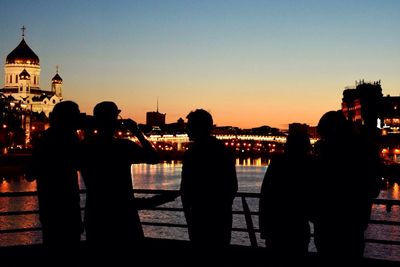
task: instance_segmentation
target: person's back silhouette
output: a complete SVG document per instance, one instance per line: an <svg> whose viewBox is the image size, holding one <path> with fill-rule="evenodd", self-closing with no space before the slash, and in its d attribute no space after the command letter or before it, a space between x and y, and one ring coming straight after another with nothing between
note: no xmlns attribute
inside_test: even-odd
<svg viewBox="0 0 400 267"><path fill-rule="evenodd" d="M259 225L262 238L266 238L266 246L269 250L274 262L278 266L287 266L291 263L295 263L299 265L304 264L307 258L310 236L309 213L309 200L311 176L313 175L313 167L314 161L310 154L311 147L310 140L307 133L302 131L292 131L288 135L284 154L274 156L265 174L261 189L259 208Z"/></svg>
<svg viewBox="0 0 400 267"><path fill-rule="evenodd" d="M359 264L363 256L364 246L364 232L367 228L371 207L371 199L379 194L379 189L372 185L376 179L378 165L368 164L367 157L360 136L355 134L350 124L345 119L341 111L331 111L324 114L318 123L317 130L321 137L316 149L319 163L318 169L319 177L315 180L314 223L315 242L322 264L342 263L346 261L352 264Z"/></svg>
<svg viewBox="0 0 400 267"><path fill-rule="evenodd" d="M81 218L79 189L77 172L78 170L78 163L77 158L79 141L76 132L78 125L80 112L77 104L71 101L64 101L55 105L54 109L50 114L50 126L42 135L33 148L31 172L28 179L36 178L39 204L39 209L40 221L42 226L43 242L46 248L50 249L50 254L47 256L57 257L61 252L68 261L72 259L78 248L83 227ZM66 256L68 253L73 254Z"/></svg>
<svg viewBox="0 0 400 267"><path fill-rule="evenodd" d="M238 188L235 166L234 157L227 149L222 142L211 136L211 132L213 125L212 117L209 113L202 109L198 109L188 114L187 131L190 139L193 143L185 153L183 160L181 187L181 197L189 232L189 237L196 250L201 251L208 249L209 253L214 248L222 248L226 247L230 244L232 221L232 205L235 194Z"/></svg>
<svg viewBox="0 0 400 267"><path fill-rule="evenodd" d="M141 146L127 139L118 139L114 137L118 121L119 110L114 102L103 101L94 107L94 117L97 133L90 138L84 140L82 150L82 165L81 170L87 191L85 218L86 238L94 260L108 259L113 260L126 260L129 253L143 245L144 236L137 208L137 200L134 196L131 174L131 164L143 162L148 163L158 163L158 155L152 146L144 137L133 120L124 120L125 125L138 139ZM116 258L122 256L122 259Z"/></svg>

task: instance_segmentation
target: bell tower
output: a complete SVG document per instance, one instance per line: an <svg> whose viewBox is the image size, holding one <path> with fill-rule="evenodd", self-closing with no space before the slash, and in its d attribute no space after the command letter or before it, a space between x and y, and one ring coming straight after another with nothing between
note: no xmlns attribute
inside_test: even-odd
<svg viewBox="0 0 400 267"><path fill-rule="evenodd" d="M62 98L62 83L63 81L58 72L59 67L57 65L56 67L56 73L55 75L52 79L51 91L58 97Z"/></svg>

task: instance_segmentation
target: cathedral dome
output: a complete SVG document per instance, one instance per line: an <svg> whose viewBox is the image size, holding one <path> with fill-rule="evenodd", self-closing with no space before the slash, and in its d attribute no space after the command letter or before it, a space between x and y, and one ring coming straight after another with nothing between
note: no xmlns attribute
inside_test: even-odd
<svg viewBox="0 0 400 267"><path fill-rule="evenodd" d="M27 44L23 38L19 45L7 56L6 60L6 64L26 64L39 65L39 58Z"/></svg>

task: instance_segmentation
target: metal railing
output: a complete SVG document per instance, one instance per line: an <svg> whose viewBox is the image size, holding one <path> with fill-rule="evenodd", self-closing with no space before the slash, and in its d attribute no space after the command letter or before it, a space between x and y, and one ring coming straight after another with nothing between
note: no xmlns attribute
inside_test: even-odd
<svg viewBox="0 0 400 267"><path fill-rule="evenodd" d="M259 199L260 195L259 193L252 193L238 192L235 197L241 199L242 210L232 210L233 215L240 215L244 216L246 227L233 227L232 232L246 232L249 238L251 247L258 247L256 233L261 232L254 224L252 216L258 216L259 212L250 209L247 199L251 198L255 199ZM163 222L141 221L142 225L150 226L163 227L187 228L187 224L182 224L171 222ZM132 191L137 194L152 195L168 193L177 194L178 190L164 190L142 189L136 189ZM29 227L23 228L0 229L0 234L5 234L37 231L41 231L41 227ZM39 210L25 210L23 211L6 211L0 212L0 217L5 216L12 216L33 215L38 214ZM0 194L0 198L9 197L22 197L37 196L37 192L4 192ZM374 199L373 204L386 205L386 209L389 210L394 205L400 206L400 200L378 199ZM157 206L155 207L146 207L144 210L158 211L163 212L183 212L183 208ZM400 241L365 238L367 243L371 243L400 246ZM395 226L400 227L400 221L374 220L371 219L369 223L371 224ZM85 194L85 190L81 190L81 194ZM80 208L84 211L84 206Z"/></svg>

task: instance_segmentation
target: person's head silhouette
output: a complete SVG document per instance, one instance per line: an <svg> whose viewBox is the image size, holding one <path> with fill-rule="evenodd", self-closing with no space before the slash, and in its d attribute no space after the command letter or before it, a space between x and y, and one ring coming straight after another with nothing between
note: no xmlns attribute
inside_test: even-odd
<svg viewBox="0 0 400 267"><path fill-rule="evenodd" d="M285 153L292 156L303 156L308 154L311 150L311 146L310 139L306 131L303 131L297 130L295 131L291 131L287 137L287 140L285 144Z"/></svg>
<svg viewBox="0 0 400 267"><path fill-rule="evenodd" d="M118 118L120 111L115 103L110 101L105 101L98 103L94 108L93 113L96 126L98 129L100 134L104 134L113 136L117 125Z"/></svg>
<svg viewBox="0 0 400 267"><path fill-rule="evenodd" d="M188 119L187 126L187 132L190 140L196 140L203 139L209 136L210 136L213 126L213 120L211 114L206 111L202 109L196 109L196 110L189 113L186 118Z"/></svg>
<svg viewBox="0 0 400 267"><path fill-rule="evenodd" d="M317 126L317 131L323 140L342 140L348 137L350 130L349 125L343 113L339 110L340 111L330 111L325 113L321 118Z"/></svg>
<svg viewBox="0 0 400 267"><path fill-rule="evenodd" d="M51 128L66 132L76 131L79 125L80 117L80 112L78 104L72 101L63 101L56 104L53 109L49 116L50 122L50 126Z"/></svg>

